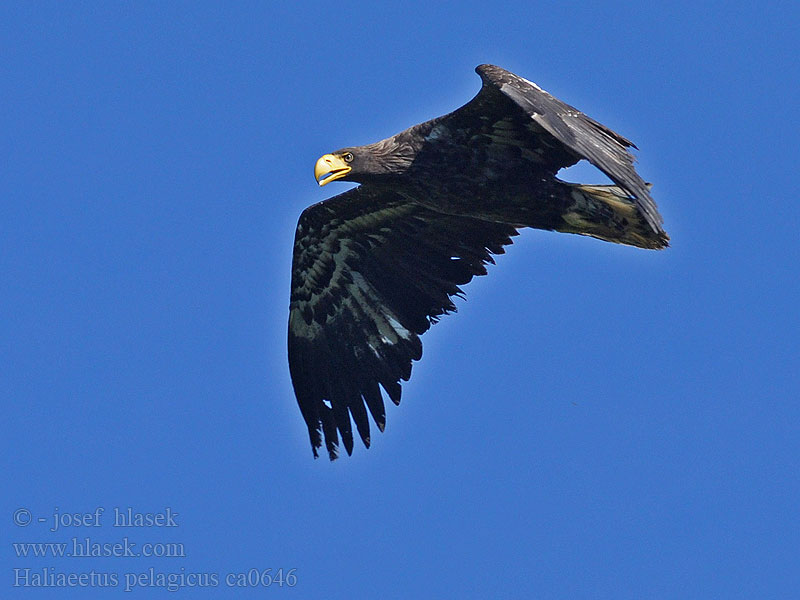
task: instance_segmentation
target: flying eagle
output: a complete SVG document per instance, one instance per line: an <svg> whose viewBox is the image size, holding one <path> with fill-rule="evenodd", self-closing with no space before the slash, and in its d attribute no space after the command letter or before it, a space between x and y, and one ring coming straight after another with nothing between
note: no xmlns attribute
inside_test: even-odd
<svg viewBox="0 0 800 600"><path fill-rule="evenodd" d="M457 311L451 297L463 295L460 286L487 272L485 266L524 227L579 234L640 248L663 249L669 241L647 183L634 170L630 141L542 90L535 84L497 66L477 66L483 85L476 97L458 110L412 127L377 143L327 153L316 162L315 177L321 187L337 179L362 185L305 209L299 219L294 243L288 340L290 373L299 407L306 423L315 458L324 440L331 461L338 456L339 436L348 454L353 450L352 421L366 448L370 445L369 414L382 432L386 424L382 390L395 405L401 401L401 380L409 380L412 363L422 357L421 335L444 314ZM558 180L557 171L585 159L605 173L616 185L579 185Z"/></svg>

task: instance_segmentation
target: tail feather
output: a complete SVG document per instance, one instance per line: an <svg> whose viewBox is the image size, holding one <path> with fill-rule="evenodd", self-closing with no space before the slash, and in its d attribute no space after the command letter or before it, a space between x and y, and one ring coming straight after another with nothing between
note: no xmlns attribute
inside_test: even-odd
<svg viewBox="0 0 800 600"><path fill-rule="evenodd" d="M663 249L669 245L669 237L659 226L659 231L654 231L644 216L640 212L635 201L616 185L593 185L567 184L571 188L570 194L574 202L561 216L565 224L559 231L589 236L612 242L650 249Z"/></svg>

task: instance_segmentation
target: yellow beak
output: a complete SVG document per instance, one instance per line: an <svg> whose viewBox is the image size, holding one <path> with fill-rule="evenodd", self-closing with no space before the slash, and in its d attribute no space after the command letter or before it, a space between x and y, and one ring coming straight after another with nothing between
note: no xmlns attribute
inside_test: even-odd
<svg viewBox="0 0 800 600"><path fill-rule="evenodd" d="M345 163L343 159L333 154L325 154L317 161L314 170L315 178L320 186L323 186L330 182L341 178L345 176L351 171L351 167Z"/></svg>

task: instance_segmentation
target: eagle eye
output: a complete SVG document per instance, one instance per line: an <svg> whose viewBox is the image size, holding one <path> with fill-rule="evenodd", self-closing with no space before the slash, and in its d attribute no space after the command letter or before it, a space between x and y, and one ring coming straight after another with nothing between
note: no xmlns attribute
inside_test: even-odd
<svg viewBox="0 0 800 600"><path fill-rule="evenodd" d="M352 153L348 152L347 152L342 157L345 162L352 162L353 158L354 158Z"/></svg>

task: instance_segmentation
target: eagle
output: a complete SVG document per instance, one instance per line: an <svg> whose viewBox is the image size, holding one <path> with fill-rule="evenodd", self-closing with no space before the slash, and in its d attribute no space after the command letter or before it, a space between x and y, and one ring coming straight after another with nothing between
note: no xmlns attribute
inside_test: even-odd
<svg viewBox="0 0 800 600"><path fill-rule="evenodd" d="M423 356L420 337L443 315L456 312L453 297L463 297L462 287L475 276L487 274L486 265L525 227L583 235L645 249L665 249L669 241L648 184L635 172L630 141L546 92L535 84L500 67L482 64L475 69L483 81L479 93L463 107L371 144L344 148L320 157L315 166L315 177L320 187L337 180L360 183L357 187L306 208L299 218L294 241L288 333L288 359L295 396L307 427L315 459L324 441L330 460L338 458L340 440L349 456L354 447L353 423L365 447L370 446L370 416L381 432L386 425L385 396L397 406L401 398L401 382L410 379L412 364ZM558 171L585 159L607 175L616 185L583 185L559 180Z"/></svg>

